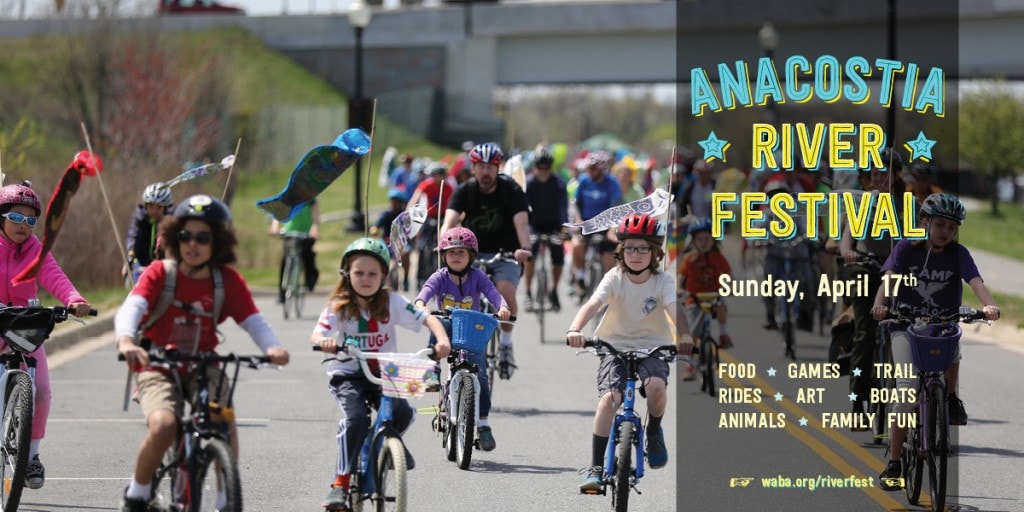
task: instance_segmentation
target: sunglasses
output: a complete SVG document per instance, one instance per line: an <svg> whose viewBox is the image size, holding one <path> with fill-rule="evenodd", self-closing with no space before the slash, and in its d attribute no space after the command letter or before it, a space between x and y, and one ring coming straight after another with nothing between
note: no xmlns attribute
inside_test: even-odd
<svg viewBox="0 0 1024 512"><path fill-rule="evenodd" d="M38 220L38 216L28 216L15 212L9 212L2 215L5 218L16 224L25 223L31 227L35 226Z"/></svg>
<svg viewBox="0 0 1024 512"><path fill-rule="evenodd" d="M182 230L177 233L177 238L178 242L186 244L194 240L197 244L204 245L210 244L213 240L213 236L211 232L208 231L194 232Z"/></svg>
<svg viewBox="0 0 1024 512"><path fill-rule="evenodd" d="M645 255L650 253L653 249L649 246L623 246L623 252L629 254L629 253Z"/></svg>

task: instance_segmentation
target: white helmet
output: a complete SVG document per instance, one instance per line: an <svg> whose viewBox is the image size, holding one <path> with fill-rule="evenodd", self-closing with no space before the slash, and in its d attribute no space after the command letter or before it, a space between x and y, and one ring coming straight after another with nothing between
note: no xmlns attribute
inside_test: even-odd
<svg viewBox="0 0 1024 512"><path fill-rule="evenodd" d="M163 206L169 206L172 201L171 189L161 182L155 182L146 187L142 195L143 202L146 204L155 204Z"/></svg>

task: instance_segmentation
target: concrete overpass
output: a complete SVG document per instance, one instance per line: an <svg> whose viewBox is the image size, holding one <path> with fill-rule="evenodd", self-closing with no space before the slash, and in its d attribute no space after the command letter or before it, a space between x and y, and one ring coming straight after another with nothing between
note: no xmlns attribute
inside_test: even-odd
<svg viewBox="0 0 1024 512"><path fill-rule="evenodd" d="M496 86L522 84L664 83L688 80L691 67L707 67L712 75L717 62L752 61L763 55L755 34L763 21L772 21L782 37L776 56L790 54L883 57L886 53L886 0L715 0L637 1L620 0L607 2L450 4L440 7L377 12L365 34L365 92L377 96L400 91L419 91L408 104L430 103L430 116L442 120L439 128L456 141L461 132L494 128L493 90ZM1024 32L1024 0L898 0L899 23L898 52L900 60L945 68L948 78L987 76L1023 77L1024 55L1019 49ZM127 30L196 30L228 25L240 25L343 91L353 91L354 33L344 15L260 17L188 16L117 21ZM0 21L0 37L17 37L88 29L90 21L31 20L14 22Z"/></svg>

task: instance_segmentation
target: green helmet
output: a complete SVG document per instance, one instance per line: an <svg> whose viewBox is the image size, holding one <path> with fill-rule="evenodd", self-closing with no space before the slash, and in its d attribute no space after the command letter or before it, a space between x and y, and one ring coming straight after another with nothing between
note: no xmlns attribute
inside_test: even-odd
<svg viewBox="0 0 1024 512"><path fill-rule="evenodd" d="M347 269L350 258L362 254L368 254L377 258L383 264L385 273L389 271L391 256L388 248L381 240L374 238L360 238L351 243L344 252L342 257L340 270L344 273Z"/></svg>

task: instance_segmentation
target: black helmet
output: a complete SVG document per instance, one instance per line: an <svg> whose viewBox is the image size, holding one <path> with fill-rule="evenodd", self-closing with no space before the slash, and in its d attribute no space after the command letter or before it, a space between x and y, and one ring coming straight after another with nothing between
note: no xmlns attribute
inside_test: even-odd
<svg viewBox="0 0 1024 512"><path fill-rule="evenodd" d="M550 166L554 163L554 158L552 154L549 150L545 148L541 148L535 152L534 157L534 166Z"/></svg>
<svg viewBox="0 0 1024 512"><path fill-rule="evenodd" d="M921 216L935 216L944 217L954 221L959 225L965 220L966 214L965 208L963 204L956 196L946 193L935 193L928 196L922 204L921 211Z"/></svg>
<svg viewBox="0 0 1024 512"><path fill-rule="evenodd" d="M887 147L880 153L883 168L898 171L902 169L903 165L903 161L898 151L894 151L891 147Z"/></svg>
<svg viewBox="0 0 1024 512"><path fill-rule="evenodd" d="M208 195L201 194L189 197L180 203L175 209L173 214L176 219L183 221L190 219L195 219L205 221L211 224L215 223L219 223L226 227L230 226L232 219L232 214L226 205L222 202Z"/></svg>

